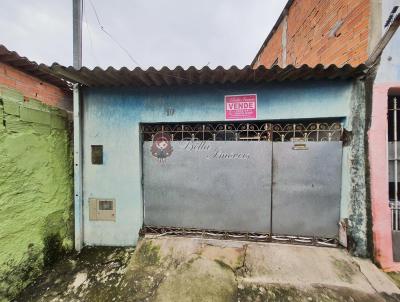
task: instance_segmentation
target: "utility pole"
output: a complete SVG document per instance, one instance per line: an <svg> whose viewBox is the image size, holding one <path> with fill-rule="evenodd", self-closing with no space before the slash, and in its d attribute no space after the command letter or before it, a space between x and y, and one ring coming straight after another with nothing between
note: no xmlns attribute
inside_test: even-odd
<svg viewBox="0 0 400 302"><path fill-rule="evenodd" d="M74 129L74 220L75 248L78 252L82 250L84 240L83 235L83 196L82 177L83 173L82 160L82 112L80 88L78 83L73 84L73 107ZM82 66L82 4L82 0L73 0L73 67L79 70Z"/></svg>
<svg viewBox="0 0 400 302"><path fill-rule="evenodd" d="M83 8L82 3L83 0L73 0L73 67L76 69L80 69L82 66L82 6Z"/></svg>

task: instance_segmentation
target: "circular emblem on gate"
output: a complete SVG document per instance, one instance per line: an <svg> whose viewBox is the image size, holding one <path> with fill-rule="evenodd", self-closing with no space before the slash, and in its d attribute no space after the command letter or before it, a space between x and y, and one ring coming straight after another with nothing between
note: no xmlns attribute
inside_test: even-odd
<svg viewBox="0 0 400 302"><path fill-rule="evenodd" d="M151 147L151 152L153 156L157 158L161 161L163 161L172 154L173 150L171 143L171 138L169 134L161 132L159 132L154 135L153 139L153 143Z"/></svg>

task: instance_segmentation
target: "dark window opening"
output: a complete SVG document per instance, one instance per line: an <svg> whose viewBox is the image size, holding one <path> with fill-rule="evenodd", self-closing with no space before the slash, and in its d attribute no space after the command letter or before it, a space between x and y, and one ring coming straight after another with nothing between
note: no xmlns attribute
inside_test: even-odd
<svg viewBox="0 0 400 302"><path fill-rule="evenodd" d="M389 181L389 199L390 201L394 201L395 199L395 183L391 181ZM400 200L400 184L398 181L397 192L397 200Z"/></svg>
<svg viewBox="0 0 400 302"><path fill-rule="evenodd" d="M395 141L399 141L400 133L400 105L399 107L400 96L389 96L388 101L388 141L391 142ZM395 128L395 123L397 124Z"/></svg>
<svg viewBox="0 0 400 302"><path fill-rule="evenodd" d="M91 154L92 164L97 165L102 165L103 163L103 146L101 145L92 145L91 148L92 150Z"/></svg>

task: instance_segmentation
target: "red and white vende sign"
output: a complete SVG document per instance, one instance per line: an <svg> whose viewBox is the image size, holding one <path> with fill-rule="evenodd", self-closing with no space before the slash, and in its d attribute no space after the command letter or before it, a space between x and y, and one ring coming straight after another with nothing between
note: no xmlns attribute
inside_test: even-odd
<svg viewBox="0 0 400 302"><path fill-rule="evenodd" d="M249 94L247 95L229 95L225 96L225 120L242 120L257 119L257 94Z"/></svg>

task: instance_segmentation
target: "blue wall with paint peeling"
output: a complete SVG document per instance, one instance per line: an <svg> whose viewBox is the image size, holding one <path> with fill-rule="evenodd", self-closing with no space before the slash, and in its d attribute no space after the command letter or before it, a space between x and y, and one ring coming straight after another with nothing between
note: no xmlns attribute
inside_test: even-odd
<svg viewBox="0 0 400 302"><path fill-rule="evenodd" d="M192 86L181 87L135 89L127 88L110 89L100 88L84 88L83 93L83 137L83 177L84 243L90 245L134 245L138 238L138 233L143 221L143 210L141 180L141 146L139 132L139 123L224 121L224 95L257 93L258 99L258 120L284 120L316 118L343 118L346 128L351 127L347 123L351 120L350 116L353 88L353 81L301 81L250 85ZM89 221L87 200L92 197L116 199L116 222ZM91 165L91 145L104 145L104 165ZM348 192L342 193L342 206L348 202ZM349 161L345 159L343 163L344 171L348 170ZM173 109L174 115L167 115L168 109ZM343 178L349 178L349 173L343 172Z"/></svg>

